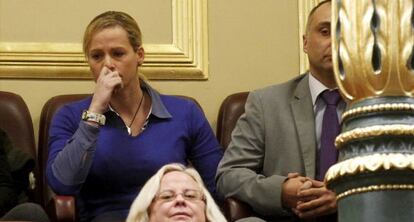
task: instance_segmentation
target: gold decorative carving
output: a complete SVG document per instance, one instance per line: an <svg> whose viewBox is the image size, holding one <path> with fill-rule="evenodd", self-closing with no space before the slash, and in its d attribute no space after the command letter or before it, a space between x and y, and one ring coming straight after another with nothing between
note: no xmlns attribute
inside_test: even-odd
<svg viewBox="0 0 414 222"><path fill-rule="evenodd" d="M342 114L342 121L345 121L347 118L358 115L376 112L391 111L414 111L414 104L404 103L388 103L386 104L377 104L366 106L351 109L347 111Z"/></svg>
<svg viewBox="0 0 414 222"><path fill-rule="evenodd" d="M347 131L338 135L335 141L335 145L339 150L345 144L351 140L364 138L371 137L376 137L385 135L406 136L414 136L414 125L392 124L394 125L378 125L361 128L357 128L349 131Z"/></svg>
<svg viewBox="0 0 414 222"><path fill-rule="evenodd" d="M374 185L363 187L362 187L351 189L337 195L337 200L355 194L363 193L368 192L378 191L389 190L414 190L414 185L412 184L383 184L381 185Z"/></svg>
<svg viewBox="0 0 414 222"><path fill-rule="evenodd" d="M412 15L413 1L409 0L389 1L379 0L374 2L370 1L340 0L342 1L333 1L332 36L333 61L336 80L343 95L352 102L358 101L369 97L386 96L413 96L414 88L414 78L411 60L414 45L414 41L411 21Z"/></svg>
<svg viewBox="0 0 414 222"><path fill-rule="evenodd" d="M141 72L149 79L207 79L208 75L208 63L207 0L172 0L172 44L143 44L146 52L145 62L142 67ZM0 42L0 78L48 78L71 79L90 79L91 75L82 52L81 44L69 43L46 43Z"/></svg>
<svg viewBox="0 0 414 222"><path fill-rule="evenodd" d="M389 153L387 154L376 154L365 156L360 156L343 161L336 164L329 168L325 176L326 183L329 183L341 177L352 175L359 173L370 172L374 172L382 170L387 170L394 169L403 170L405 169L414 170L414 155L412 154Z"/></svg>

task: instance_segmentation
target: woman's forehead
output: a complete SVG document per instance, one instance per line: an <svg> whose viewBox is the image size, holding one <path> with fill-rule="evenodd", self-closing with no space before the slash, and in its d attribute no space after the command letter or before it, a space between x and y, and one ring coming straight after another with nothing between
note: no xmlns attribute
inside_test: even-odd
<svg viewBox="0 0 414 222"><path fill-rule="evenodd" d="M121 28L107 28L97 32L92 36L90 44L88 50L89 51L96 47L99 47L100 45L117 44L122 44L127 46L130 45L126 31Z"/></svg>
<svg viewBox="0 0 414 222"><path fill-rule="evenodd" d="M161 183L161 188L175 188L173 187L181 188L192 189L196 189L198 186L197 182L189 175L183 172L177 171L173 171L166 173L163 177Z"/></svg>

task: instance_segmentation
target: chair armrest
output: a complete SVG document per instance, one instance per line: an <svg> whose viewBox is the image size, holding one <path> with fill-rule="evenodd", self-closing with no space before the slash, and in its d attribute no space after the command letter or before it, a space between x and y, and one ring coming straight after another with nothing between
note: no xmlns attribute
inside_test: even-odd
<svg viewBox="0 0 414 222"><path fill-rule="evenodd" d="M224 211L225 215L229 222L232 222L242 218L253 216L255 215L255 214L251 207L247 204L243 202L236 199L230 197L225 199L224 207Z"/></svg>
<svg viewBox="0 0 414 222"><path fill-rule="evenodd" d="M64 196L54 195L48 204L49 214L53 220L60 222L75 222L76 220L75 198L72 196Z"/></svg>

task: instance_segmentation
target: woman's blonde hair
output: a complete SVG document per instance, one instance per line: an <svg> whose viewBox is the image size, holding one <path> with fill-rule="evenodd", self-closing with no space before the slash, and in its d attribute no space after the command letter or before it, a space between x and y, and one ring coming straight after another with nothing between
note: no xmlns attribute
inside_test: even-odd
<svg viewBox="0 0 414 222"><path fill-rule="evenodd" d="M102 30L108 28L118 26L122 27L127 33L129 41L134 50L137 51L142 45L142 36L141 31L137 23L131 16L126 13L117 11L107 11L97 16L90 22L85 31L83 39L83 50L87 58L88 56L88 51L93 35Z"/></svg>
<svg viewBox="0 0 414 222"><path fill-rule="evenodd" d="M126 222L149 222L149 209L153 200L155 196L159 190L163 176L170 172L176 171L184 173L194 179L203 193L205 197L206 206L205 212L206 218L208 222L226 222L226 220L216 204L208 191L205 187L201 178L197 171L192 168L187 168L180 164L168 164L159 169L157 173L148 180L141 190L139 195L134 201L132 205L128 216Z"/></svg>

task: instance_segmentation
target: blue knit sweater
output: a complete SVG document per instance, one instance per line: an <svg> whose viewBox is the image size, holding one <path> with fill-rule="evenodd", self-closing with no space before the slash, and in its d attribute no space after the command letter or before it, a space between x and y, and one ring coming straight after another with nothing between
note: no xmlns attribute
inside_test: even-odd
<svg viewBox="0 0 414 222"><path fill-rule="evenodd" d="M201 175L209 191L215 196L216 194L214 178L218 164L222 156L222 152L210 126L203 113L195 103L186 99L170 96L161 95L146 84L146 90L152 98L152 108L146 129L136 137L129 136L122 120L115 112L111 111L106 112L107 123L103 126L98 128L87 124L80 119L82 111L89 108L92 97L63 106L54 116L49 133L49 156L46 173L48 182L56 194L76 196L81 221L88 221L103 213L120 211L126 217L131 204L141 188L150 177L162 166L169 163L180 163L187 165L189 160Z"/></svg>

